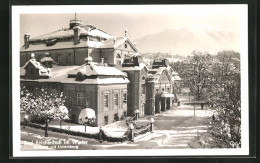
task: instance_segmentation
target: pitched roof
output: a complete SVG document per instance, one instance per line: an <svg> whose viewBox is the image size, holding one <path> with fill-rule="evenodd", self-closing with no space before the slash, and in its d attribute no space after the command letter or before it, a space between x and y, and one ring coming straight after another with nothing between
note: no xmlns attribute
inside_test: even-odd
<svg viewBox="0 0 260 163"><path fill-rule="evenodd" d="M78 73L79 71L84 72L82 73L88 76L94 75L111 76L122 76L127 77L126 73L123 72L114 67L106 67L101 65L97 63L92 62L89 64L85 64L74 70L75 71L70 72L70 74L74 74L74 75Z"/></svg>
<svg viewBox="0 0 260 163"><path fill-rule="evenodd" d="M72 37L74 34L74 33L73 29L65 28L66 29L61 29L53 32L36 37L30 39L30 41L43 40L47 40L51 39L60 38ZM91 31L88 31L89 25L84 25L86 26L81 26L79 27L81 36L82 35L85 35L96 36L108 39L112 37L111 35L93 26L91 26Z"/></svg>
<svg viewBox="0 0 260 163"><path fill-rule="evenodd" d="M120 69L121 71L125 71L138 70L142 70L144 68L149 71L145 64L144 63L140 63L139 66L125 67L121 67Z"/></svg>
<svg viewBox="0 0 260 163"><path fill-rule="evenodd" d="M135 51L138 51L136 47L128 37L120 37L116 38L111 38L103 42L99 48L103 49L104 48L117 48L127 41Z"/></svg>
<svg viewBox="0 0 260 163"><path fill-rule="evenodd" d="M90 79L86 79L82 81L76 81L75 78L69 78L61 80L62 83L66 83L81 84L126 84L131 82L126 78L100 78Z"/></svg>
<svg viewBox="0 0 260 163"><path fill-rule="evenodd" d="M50 69L52 76L50 79L40 79L34 80L32 81L47 82L60 82L62 80L66 80L69 72L79 67L80 66L61 66L53 65L52 69L51 67ZM22 67L20 67L20 75L22 78L25 74L25 71L24 66ZM29 79L25 79L21 78L20 80L22 81L27 80L25 81L30 81Z"/></svg>
<svg viewBox="0 0 260 163"><path fill-rule="evenodd" d="M52 46L47 46L44 44L40 44L34 45L30 44L29 48L25 49L24 45L21 49L20 48L21 52L26 51L34 51L45 50L62 49L70 48L85 47L91 47L95 48L99 47L102 43L103 42L90 41L86 42L88 41L81 41L79 44L75 45L74 46L74 42L70 41L71 42L58 42Z"/></svg>

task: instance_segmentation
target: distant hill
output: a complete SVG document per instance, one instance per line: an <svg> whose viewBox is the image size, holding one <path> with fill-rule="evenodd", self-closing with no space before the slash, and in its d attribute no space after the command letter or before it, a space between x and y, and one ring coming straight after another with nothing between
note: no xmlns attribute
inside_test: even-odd
<svg viewBox="0 0 260 163"><path fill-rule="evenodd" d="M155 53L159 52L164 53L170 53L184 55L188 55L194 50L202 51L205 52L205 51L213 54L219 51L224 50L234 50L239 52L239 47L240 39L239 34L232 31L227 31L212 27L200 26L190 26L186 27L171 29L166 29L161 32L146 36L142 38L133 41L137 43L137 47L140 53Z"/></svg>

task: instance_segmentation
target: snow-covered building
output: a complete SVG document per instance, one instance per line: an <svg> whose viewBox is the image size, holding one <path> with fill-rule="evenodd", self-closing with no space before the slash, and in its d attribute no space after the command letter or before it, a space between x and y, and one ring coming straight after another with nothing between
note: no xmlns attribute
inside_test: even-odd
<svg viewBox="0 0 260 163"><path fill-rule="evenodd" d="M138 53L136 46L127 36L126 30L123 37L115 37L91 25L83 25L83 22L75 18L75 20L71 20L68 28L64 28L41 36L30 39L30 35L27 32L24 37L24 45L21 49L20 54L20 76L21 84L32 90L39 88L56 89L63 92L67 96L66 103L71 118L76 124L80 122L79 115L83 109L90 108L94 110L96 115L96 126L104 125L123 118L127 116L131 116L137 113L141 117L150 114L154 114L170 108L173 96L173 81L176 77L169 65L168 59L154 60L150 71L145 64L142 58Z"/></svg>
<svg viewBox="0 0 260 163"><path fill-rule="evenodd" d="M79 121L79 115L82 109L86 108L90 108L94 110L96 114L96 122L97 126L104 125L125 118L127 114L127 85L129 81L126 74L119 70L114 67L107 67L102 64L93 62L90 60L86 60L86 63L72 71L68 72L68 77L62 81L64 94L67 95L68 99L67 107L71 109L71 117L77 124Z"/></svg>
<svg viewBox="0 0 260 163"><path fill-rule="evenodd" d="M35 58L38 62L44 57L46 52L49 53L51 58L61 66L76 65L80 65L84 64L84 58L88 57L92 57L94 62L100 62L102 57L104 63L113 66L122 64L125 55L133 55L138 53L136 46L130 40L127 35L126 29L123 37L116 37L111 35L92 25L83 25L83 21L75 19L76 20L71 20L68 28L62 28L52 32L37 37L31 38L29 33L24 34L24 44L20 50L20 66L23 66L30 58L31 53L35 53Z"/></svg>
<svg viewBox="0 0 260 163"><path fill-rule="evenodd" d="M46 67L40 63L36 61L37 67L33 66L29 70L26 65L27 65L35 59L30 59L27 64L21 68L21 83L30 89L38 88L39 91L42 88L47 88L48 90L55 89L63 92L66 97L66 106L70 111L69 113L71 118L75 123L79 123L79 115L82 110L86 108L90 108L94 110L96 114L96 121L95 125L98 126L104 125L125 118L127 114L127 85L129 81L127 77L127 74L119 70L114 67L106 67L104 64L92 62L93 59L87 58L86 63L80 66L61 66L53 65L52 68L47 68L52 72L52 76L48 78L43 78L40 76L36 76L38 67ZM29 76L25 75L33 69L33 73Z"/></svg>
<svg viewBox="0 0 260 163"><path fill-rule="evenodd" d="M169 65L169 63L167 59L155 59L152 66L152 69L149 69L147 77L147 84L146 82L147 90L147 101L146 115L147 114L149 115L157 113L161 113L161 111L165 111L171 109L172 105L172 103L175 97L173 93L173 82L171 77L172 75L173 70L172 69Z"/></svg>
<svg viewBox="0 0 260 163"><path fill-rule="evenodd" d="M147 74L148 70L146 66L143 62L143 60L141 56L135 56L131 57L126 57L122 65L121 71L126 72L130 81L128 85L128 110L127 115L133 115L137 113L138 113L140 117L146 116L145 112L146 106L146 84Z"/></svg>

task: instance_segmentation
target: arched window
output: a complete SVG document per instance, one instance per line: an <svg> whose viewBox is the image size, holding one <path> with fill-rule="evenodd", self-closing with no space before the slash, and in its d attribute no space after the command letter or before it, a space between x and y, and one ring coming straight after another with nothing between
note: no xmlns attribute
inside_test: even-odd
<svg viewBox="0 0 260 163"><path fill-rule="evenodd" d="M122 63L121 59L121 55L119 54L117 54L116 57L116 63L117 65L121 65Z"/></svg>
<svg viewBox="0 0 260 163"><path fill-rule="evenodd" d="M118 54L117 53L116 58L121 58L121 56L122 55Z"/></svg>

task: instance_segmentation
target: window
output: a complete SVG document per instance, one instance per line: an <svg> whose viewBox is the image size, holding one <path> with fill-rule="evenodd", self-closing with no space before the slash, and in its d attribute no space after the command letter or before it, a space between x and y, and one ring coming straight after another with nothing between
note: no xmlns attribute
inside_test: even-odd
<svg viewBox="0 0 260 163"><path fill-rule="evenodd" d="M122 55L118 54L116 56L116 63L117 65L121 65L122 61L121 63L121 56Z"/></svg>
<svg viewBox="0 0 260 163"><path fill-rule="evenodd" d="M116 58L121 58L121 56L122 55L118 54L117 53Z"/></svg>
<svg viewBox="0 0 260 163"><path fill-rule="evenodd" d="M162 88L162 91L164 91L164 88Z"/></svg>
<svg viewBox="0 0 260 163"><path fill-rule="evenodd" d="M126 50L127 48L127 43L124 44L125 48Z"/></svg>
<svg viewBox="0 0 260 163"><path fill-rule="evenodd" d="M142 94L145 94L145 84L142 84Z"/></svg>
<svg viewBox="0 0 260 163"><path fill-rule="evenodd" d="M127 115L125 110L123 113L124 117L128 116Z"/></svg>
<svg viewBox="0 0 260 163"><path fill-rule="evenodd" d="M170 88L167 88L168 91L170 91Z"/></svg>
<svg viewBox="0 0 260 163"><path fill-rule="evenodd" d="M77 105L80 106L84 106L84 96L83 92L78 92L77 95Z"/></svg>
<svg viewBox="0 0 260 163"><path fill-rule="evenodd" d="M107 108L108 108L108 107L109 103L108 105L109 96L110 95L106 94L104 96L104 107Z"/></svg>
<svg viewBox="0 0 260 163"><path fill-rule="evenodd" d="M160 92L158 91L160 90L156 89L156 93Z"/></svg>
<svg viewBox="0 0 260 163"><path fill-rule="evenodd" d="M118 121L119 120L118 113L115 113L114 116L114 121Z"/></svg>
<svg viewBox="0 0 260 163"><path fill-rule="evenodd" d="M118 106L118 96L119 98L118 94L114 94L114 106Z"/></svg>
<svg viewBox="0 0 260 163"><path fill-rule="evenodd" d="M121 65L121 61L116 61L117 66L118 65Z"/></svg>
<svg viewBox="0 0 260 163"><path fill-rule="evenodd" d="M123 104L127 104L127 94L125 93L123 93Z"/></svg>
<svg viewBox="0 0 260 163"><path fill-rule="evenodd" d="M108 124L108 116L104 116L104 119L105 125Z"/></svg>
<svg viewBox="0 0 260 163"><path fill-rule="evenodd" d="M90 98L88 96L86 99L86 107L90 107Z"/></svg>
<svg viewBox="0 0 260 163"><path fill-rule="evenodd" d="M76 106L77 104L77 99L74 95L74 97L72 97L72 104L71 102L72 106Z"/></svg>

